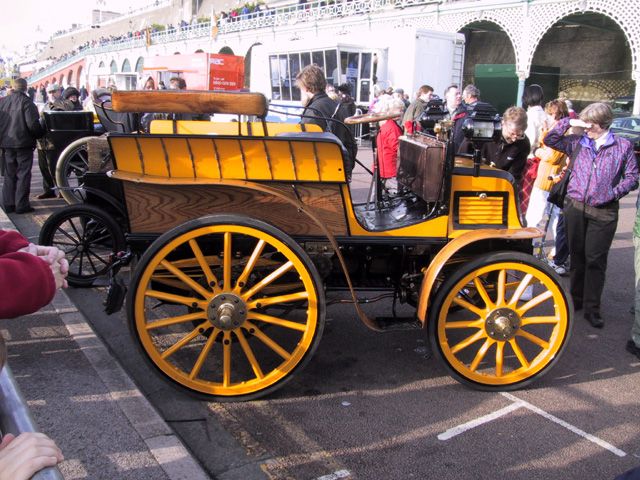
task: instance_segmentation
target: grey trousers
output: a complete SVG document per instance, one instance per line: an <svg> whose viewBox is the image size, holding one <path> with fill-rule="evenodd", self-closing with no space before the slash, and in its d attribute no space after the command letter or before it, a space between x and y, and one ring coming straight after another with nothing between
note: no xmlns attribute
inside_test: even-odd
<svg viewBox="0 0 640 480"><path fill-rule="evenodd" d="M2 197L4 207L15 207L16 210L27 210L30 206L29 198L31 179L31 170L33 162L33 148L15 149L7 149L6 147L4 158L5 167Z"/></svg>

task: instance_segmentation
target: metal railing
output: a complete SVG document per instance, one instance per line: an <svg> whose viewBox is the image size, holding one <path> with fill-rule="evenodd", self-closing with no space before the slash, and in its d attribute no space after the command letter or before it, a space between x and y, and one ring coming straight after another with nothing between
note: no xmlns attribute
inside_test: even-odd
<svg viewBox="0 0 640 480"><path fill-rule="evenodd" d="M0 428L3 434L7 433L11 433L17 436L21 433L38 431L36 424L32 417L26 402L16 382L9 365L5 364L0 373ZM64 479L57 467L47 467L36 473L31 480L64 480ZM1 346L4 347L4 341Z"/></svg>

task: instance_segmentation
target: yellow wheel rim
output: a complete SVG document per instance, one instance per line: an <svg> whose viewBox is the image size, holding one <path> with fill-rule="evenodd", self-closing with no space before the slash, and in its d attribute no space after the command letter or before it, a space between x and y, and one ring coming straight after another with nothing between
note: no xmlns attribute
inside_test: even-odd
<svg viewBox="0 0 640 480"><path fill-rule="evenodd" d="M569 311L567 303L559 287L554 280L543 271L531 265L513 262L501 262L478 268L465 276L447 293L438 317L437 340L445 359L456 372L471 381L481 384L497 386L511 385L525 380L535 375L545 368L559 352L568 333ZM534 287L531 299L521 299L530 286Z"/></svg>
<svg viewBox="0 0 640 480"><path fill-rule="evenodd" d="M147 263L136 286L134 301L135 328L144 349L151 360L163 373L180 384L195 391L216 396L233 396L253 394L276 384L289 375L299 364L313 344L318 330L318 293L311 274L304 262L290 247L269 233L253 227L223 224L200 227L179 235L168 242Z"/></svg>

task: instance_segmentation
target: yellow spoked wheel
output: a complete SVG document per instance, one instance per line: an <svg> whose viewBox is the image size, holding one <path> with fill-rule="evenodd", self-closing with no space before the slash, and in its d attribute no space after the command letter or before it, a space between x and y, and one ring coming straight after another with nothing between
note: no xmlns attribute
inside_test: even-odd
<svg viewBox="0 0 640 480"><path fill-rule="evenodd" d="M439 290L432 307L429 328L434 346L455 378L461 382L483 390L511 390L523 387L545 372L557 361L569 338L573 307L555 272L529 255L515 252L501 252L480 257L455 271Z"/></svg>
<svg viewBox="0 0 640 480"><path fill-rule="evenodd" d="M136 270L127 301L128 314L133 334L144 354L164 377L193 393L206 395L217 400L249 400L268 394L281 386L305 365L317 347L324 327L325 305L321 282L315 267L301 247L281 231L263 222L237 215L217 215L189 221L159 237L144 254Z"/></svg>

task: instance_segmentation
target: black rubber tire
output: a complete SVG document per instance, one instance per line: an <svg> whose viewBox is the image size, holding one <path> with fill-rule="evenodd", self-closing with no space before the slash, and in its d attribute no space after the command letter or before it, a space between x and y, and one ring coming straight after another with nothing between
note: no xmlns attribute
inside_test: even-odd
<svg viewBox="0 0 640 480"><path fill-rule="evenodd" d="M69 285L76 287L91 287L96 280L106 274L109 266L109 255L125 250L126 244L123 230L113 217L100 208L90 205L77 204L67 206L51 215L43 224L39 237L39 244L50 246L56 246L65 252L70 265L69 272L67 279Z"/></svg>
<svg viewBox="0 0 640 480"><path fill-rule="evenodd" d="M428 330L432 349L440 358L453 378L463 384L482 391L509 391L523 388L541 377L557 363L565 349L571 334L573 313L573 305L570 295L565 291L560 278L546 263L541 262L531 255L518 252L498 252L480 256L461 266L451 273L439 289L432 304L429 308L429 319ZM558 322L558 335L550 334L553 341L550 348L557 350L555 354L546 356L541 369L524 378L514 378L513 382L498 384L484 383L477 378L482 375L470 375L463 362L455 364L446 356L453 357L457 354L453 352L457 344L452 348L447 338L440 338L441 311L447 298L458 283L473 272L490 265L501 263L518 264L529 270L535 269L557 289L556 297L551 297L555 302L552 308L558 308L557 316L567 320ZM463 310L449 302L449 315ZM485 306L484 302L478 298L478 302L470 302L476 307ZM486 318L485 323L477 332L488 332ZM539 355L546 355L543 348ZM497 372L493 378L498 378Z"/></svg>
<svg viewBox="0 0 640 480"><path fill-rule="evenodd" d="M326 307L322 281L312 261L300 245L282 231L265 222L241 215L213 215L191 220L176 227L157 238L140 259L134 272L128 293L126 303L129 328L134 341L144 358L154 370L158 372L163 380L174 387L193 396L210 401L232 402L253 400L270 394L283 386L305 367L317 348L324 329ZM284 377L262 388L246 393L227 392L220 394L204 391L204 384L202 389L181 383L180 378L173 378L158 365L146 349L136 323L136 308L137 296L140 288L147 269L153 268L150 264L159 252L171 242L192 231L208 226L229 227L237 226L253 228L271 236L286 245L302 263L310 277L317 300L316 326L308 347L301 358ZM205 329L200 329L201 335L209 340L209 335L205 335ZM194 311L185 307L185 314ZM239 348L238 343L232 341L231 344ZM146 317L140 320L145 326ZM164 364L167 371L172 368ZM173 371L179 371L175 366Z"/></svg>

